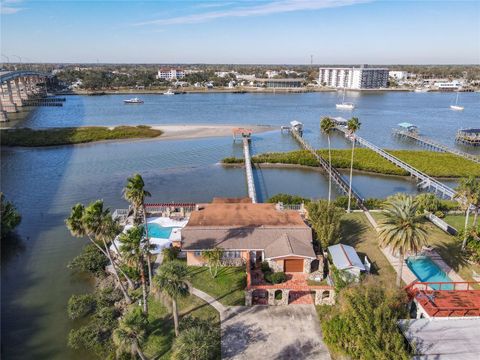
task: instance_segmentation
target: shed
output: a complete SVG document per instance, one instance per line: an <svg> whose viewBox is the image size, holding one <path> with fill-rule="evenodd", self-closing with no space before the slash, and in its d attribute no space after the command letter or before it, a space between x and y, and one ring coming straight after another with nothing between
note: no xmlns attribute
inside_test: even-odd
<svg viewBox="0 0 480 360"><path fill-rule="evenodd" d="M296 120L294 120L290 122L291 128L296 131L301 133L303 130L303 123L300 122Z"/></svg>
<svg viewBox="0 0 480 360"><path fill-rule="evenodd" d="M354 248L348 245L339 244L327 247L331 257L334 265L337 269L345 271L350 273L356 277L358 277L361 271L366 271L366 268Z"/></svg>

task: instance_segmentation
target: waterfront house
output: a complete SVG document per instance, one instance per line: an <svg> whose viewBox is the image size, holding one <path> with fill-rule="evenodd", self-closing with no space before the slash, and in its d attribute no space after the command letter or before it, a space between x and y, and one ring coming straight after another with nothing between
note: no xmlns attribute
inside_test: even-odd
<svg viewBox="0 0 480 360"><path fill-rule="evenodd" d="M223 256L224 264L233 265L240 265L245 263L248 257L253 264L267 261L274 271L309 273L318 266L318 260L312 246L312 230L304 221L298 211L285 210L275 204L257 203L252 203L250 198L233 199L215 198L211 204L198 205L197 210L193 211L186 226L182 229L181 238L181 247L186 256L188 265L205 265L206 261L202 255L205 250L219 248L224 251Z"/></svg>

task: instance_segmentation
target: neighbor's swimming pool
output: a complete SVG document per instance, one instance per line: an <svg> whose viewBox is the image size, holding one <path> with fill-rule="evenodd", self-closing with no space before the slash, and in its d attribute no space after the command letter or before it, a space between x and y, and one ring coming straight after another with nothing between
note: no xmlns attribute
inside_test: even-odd
<svg viewBox="0 0 480 360"><path fill-rule="evenodd" d="M163 227L160 225L156 223L148 223L148 236L151 238L156 238L169 239L169 238L174 227Z"/></svg>
<svg viewBox="0 0 480 360"><path fill-rule="evenodd" d="M442 271L429 257L425 256L421 256L417 257L409 257L406 262L411 271L414 273L421 282L452 282L452 281L445 272ZM453 290L453 285L442 285L442 290ZM434 289L439 289L440 285L429 285Z"/></svg>

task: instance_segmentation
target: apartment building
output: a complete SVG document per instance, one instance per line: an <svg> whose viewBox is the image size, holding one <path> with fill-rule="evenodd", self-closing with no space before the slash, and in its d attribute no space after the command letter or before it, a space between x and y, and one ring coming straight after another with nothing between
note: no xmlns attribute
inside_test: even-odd
<svg viewBox="0 0 480 360"><path fill-rule="evenodd" d="M328 67L319 69L319 83L325 86L337 88L358 89L368 89L383 88L387 87L387 83L389 75L389 70L386 68L370 68L361 66L363 67L337 67L339 68Z"/></svg>

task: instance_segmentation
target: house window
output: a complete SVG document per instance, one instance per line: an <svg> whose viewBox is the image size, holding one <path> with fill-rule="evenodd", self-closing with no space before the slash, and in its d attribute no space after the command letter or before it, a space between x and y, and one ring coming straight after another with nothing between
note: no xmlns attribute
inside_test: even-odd
<svg viewBox="0 0 480 360"><path fill-rule="evenodd" d="M197 257L198 257L202 256L202 252L200 251L194 251L194 255Z"/></svg>
<svg viewBox="0 0 480 360"><path fill-rule="evenodd" d="M223 258L229 259L236 258L240 258L240 251L224 251L223 254Z"/></svg>

